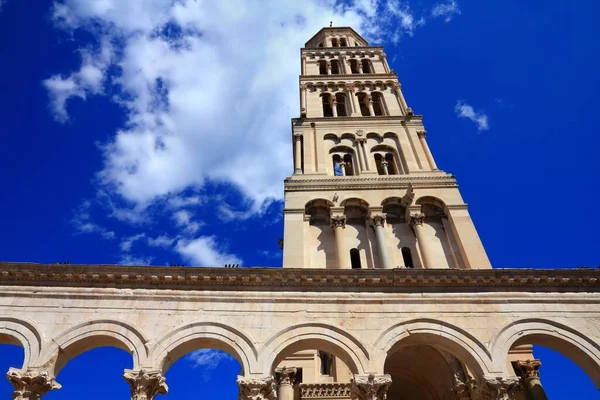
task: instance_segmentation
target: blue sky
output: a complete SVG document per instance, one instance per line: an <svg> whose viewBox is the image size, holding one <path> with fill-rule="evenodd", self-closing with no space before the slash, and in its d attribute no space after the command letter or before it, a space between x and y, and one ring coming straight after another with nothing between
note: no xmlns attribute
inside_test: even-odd
<svg viewBox="0 0 600 400"><path fill-rule="evenodd" d="M596 19L600 5L592 1L515 1L366 0L349 3L325 1L172 2L168 0L44 1L0 0L0 178L4 195L0 197L0 259L8 261L220 266L229 262L250 266L279 266L282 258L276 239L282 236L282 180L292 172L289 118L298 116L299 47L323 25L352 25L374 44L384 44L392 69L398 73L409 105L424 118L430 146L439 168L455 174L494 267L572 268L583 265L598 267L599 212L587 213L598 198L599 99L600 33ZM103 381L114 384L114 398L127 398L127 386L120 376L130 359L116 349L100 349L84 354L67 366L58 379L65 387L47 398L72 399L82 383L77 371L94 366L114 372ZM191 380L232 382L239 367L232 359L221 356L213 369L188 357L180 360L167 375L172 398L184 398ZM560 357L542 348L542 378L552 398L564 398L560 390L580 388L579 398L599 398L589 379ZM1 345L0 370L19 365L20 350ZM10 386L0 379L0 397L10 394ZM553 384L580 379L582 386Z"/></svg>

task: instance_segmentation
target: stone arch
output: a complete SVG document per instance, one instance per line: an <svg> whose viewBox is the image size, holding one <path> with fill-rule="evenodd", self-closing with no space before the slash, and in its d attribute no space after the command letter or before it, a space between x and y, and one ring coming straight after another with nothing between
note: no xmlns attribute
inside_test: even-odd
<svg viewBox="0 0 600 400"><path fill-rule="evenodd" d="M124 350L132 355L133 361L133 369L137 369L145 365L148 357L148 350L147 345L149 340L141 330L128 322L112 319L100 319L82 323L70 328L45 344L37 366L49 367L55 377L70 360L93 348L104 347L115 347Z"/></svg>
<svg viewBox="0 0 600 400"><path fill-rule="evenodd" d="M224 351L237 359L243 370L242 374L250 374L258 372L257 363L258 353L254 344L254 339L240 330L222 323L204 321L190 323L182 325L162 337L153 348L151 352L153 363L165 374L174 362L186 354L197 349L212 348Z"/></svg>
<svg viewBox="0 0 600 400"><path fill-rule="evenodd" d="M364 373L369 371L370 355L367 349L358 339L339 327L323 323L304 323L291 326L277 333L266 341L260 352L261 365L263 374L271 374L273 368L288 355L301 350L312 349L324 350L342 360L350 369L352 373Z"/></svg>
<svg viewBox="0 0 600 400"><path fill-rule="evenodd" d="M490 343L494 361L494 370L515 374L506 370L506 362L508 353L511 348L522 344L535 344L547 347L568 357L578 365L592 380L600 390L600 345L598 341L588 337L572 327L551 320L532 318L512 322L498 331Z"/></svg>
<svg viewBox="0 0 600 400"><path fill-rule="evenodd" d="M0 317L0 344L11 344L23 347L24 351L24 359L22 368L24 369L40 357L39 356L41 349L42 338L34 324L24 319L9 317Z"/></svg>
<svg viewBox="0 0 600 400"><path fill-rule="evenodd" d="M440 199L436 197L430 196L422 196L415 201L415 204L421 205L426 204L431 204L438 207L442 210L447 213L448 208L447 207L446 203Z"/></svg>
<svg viewBox="0 0 600 400"><path fill-rule="evenodd" d="M373 343L374 348L378 351L381 358L378 368L380 368L379 372L383 372L385 360L388 355L406 346L426 344L442 350L452 355L468 366L471 371L480 378L492 371L492 359L491 354L484 344L465 330L461 328L444 321L424 318L397 323L384 330Z"/></svg>

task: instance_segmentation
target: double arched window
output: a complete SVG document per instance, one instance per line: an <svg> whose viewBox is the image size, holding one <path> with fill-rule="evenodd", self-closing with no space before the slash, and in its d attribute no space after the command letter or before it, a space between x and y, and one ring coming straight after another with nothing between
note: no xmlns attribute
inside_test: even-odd
<svg viewBox="0 0 600 400"><path fill-rule="evenodd" d="M352 148L345 146L337 146L330 150L330 152L332 159L332 164L335 177L336 176L351 176L356 175L356 172L353 155L354 155Z"/></svg>
<svg viewBox="0 0 600 400"><path fill-rule="evenodd" d="M322 99L323 115L325 117L336 117L334 116L344 117L349 115L348 108L348 104L347 97L345 93L338 92L334 95L330 93L324 93L321 95Z"/></svg>

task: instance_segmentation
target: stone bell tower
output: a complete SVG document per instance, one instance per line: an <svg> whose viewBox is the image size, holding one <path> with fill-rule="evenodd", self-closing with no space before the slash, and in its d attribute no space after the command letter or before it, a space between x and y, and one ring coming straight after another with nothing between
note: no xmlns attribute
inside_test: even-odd
<svg viewBox="0 0 600 400"><path fill-rule="evenodd" d="M414 114L404 98L397 74L389 68L383 47L370 45L350 27L322 28L301 50L300 103L300 117L292 120L294 160L294 174L285 180L284 239L283 266L287 268L454 268L463 269L492 268L460 193L454 176L439 169L428 146L421 115Z"/></svg>

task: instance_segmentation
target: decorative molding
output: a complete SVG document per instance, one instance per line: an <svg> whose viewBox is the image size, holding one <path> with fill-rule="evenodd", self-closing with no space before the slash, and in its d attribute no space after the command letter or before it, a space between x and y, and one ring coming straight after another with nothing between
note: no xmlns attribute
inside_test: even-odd
<svg viewBox="0 0 600 400"><path fill-rule="evenodd" d="M331 81L350 80L353 82L343 82L346 83L353 83L357 81L361 81L373 79L379 79L388 78L388 80L382 82L394 84L397 83L397 75L393 73L363 73L361 74L355 73L351 74L329 74L307 75L300 75L300 82L304 84L308 84L310 83L305 81Z"/></svg>
<svg viewBox="0 0 600 400"><path fill-rule="evenodd" d="M353 399L364 400L386 400L387 396L387 391L392 382L390 374L380 375L375 375L371 374L367 375L359 375L353 374L351 378L351 395Z"/></svg>
<svg viewBox="0 0 600 400"><path fill-rule="evenodd" d="M477 383L475 394L475 398L479 400L510 400L517 399L516 394L523 390L521 379L517 377L510 377L506 378L500 377L490 377L486 376L482 381Z"/></svg>
<svg viewBox="0 0 600 400"><path fill-rule="evenodd" d="M309 399L338 398L349 398L351 394L351 383L303 383L299 385L302 399Z"/></svg>
<svg viewBox="0 0 600 400"><path fill-rule="evenodd" d="M124 379L127 381L131 388L131 400L153 400L157 394L167 394L168 390L168 386L166 384L166 378L162 376L161 371L155 370L156 371L136 370L125 370L124 375Z"/></svg>
<svg viewBox="0 0 600 400"><path fill-rule="evenodd" d="M342 121L352 121L356 122L365 121L371 122L378 121L404 121L402 122L414 121L418 122L422 120L423 115L400 116L383 115L379 116L371 116L339 117L322 117L300 118L292 118L292 124L296 124L306 122L329 122L336 123Z"/></svg>
<svg viewBox="0 0 600 400"><path fill-rule="evenodd" d="M340 176L332 177L326 175L320 178L314 177L310 175L296 176L288 178L284 181L285 192L304 191L343 190L360 190L365 189L388 190L392 189L403 190L408 190L411 184L413 188L454 188L458 186L454 177L449 174L436 172L436 175L419 176L409 175L380 175L358 176ZM461 206L457 208L448 208L459 210L466 209L466 206Z"/></svg>
<svg viewBox="0 0 600 400"><path fill-rule="evenodd" d="M536 359L532 360L524 360L526 361L519 360L515 362L519 371L520 375L523 379L529 380L534 379L539 379L539 369L542 364L540 360Z"/></svg>
<svg viewBox="0 0 600 400"><path fill-rule="evenodd" d="M48 392L55 389L60 389L61 385L56 381L54 376L50 375L48 371L44 370L23 370L14 368L10 368L6 376L13 386L14 390L12 398L16 400L38 400Z"/></svg>
<svg viewBox="0 0 600 400"><path fill-rule="evenodd" d="M261 378L250 378L238 376L237 381L239 388L239 393L238 400L276 400L277 398L274 379L272 376Z"/></svg>
<svg viewBox="0 0 600 400"><path fill-rule="evenodd" d="M238 291L267 290L272 291L296 289L303 291L338 291L343 288L364 291L416 292L426 290L433 292L493 292L497 291L530 292L600 292L600 269L559 269L555 270L523 269L382 269L343 270L333 269L277 268L152 267L105 265L49 265L25 263L0 263L0 285L6 286L142 288L192 290L229 290Z"/></svg>

